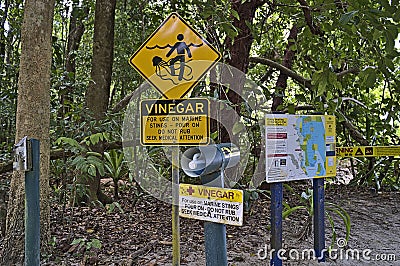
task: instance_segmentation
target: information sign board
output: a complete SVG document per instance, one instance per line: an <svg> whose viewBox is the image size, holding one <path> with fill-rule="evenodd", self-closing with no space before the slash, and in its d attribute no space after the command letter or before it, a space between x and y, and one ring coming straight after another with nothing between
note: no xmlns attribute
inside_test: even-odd
<svg viewBox="0 0 400 266"><path fill-rule="evenodd" d="M335 148L336 142L335 117L330 115L298 115L276 114L268 114L265 121L266 129L266 182L278 182L332 176L336 176L336 163Z"/></svg>
<svg viewBox="0 0 400 266"><path fill-rule="evenodd" d="M179 203L179 215L183 217L206 221L231 225L242 226L243 224L243 194L242 190L222 188L185 184L180 184Z"/></svg>

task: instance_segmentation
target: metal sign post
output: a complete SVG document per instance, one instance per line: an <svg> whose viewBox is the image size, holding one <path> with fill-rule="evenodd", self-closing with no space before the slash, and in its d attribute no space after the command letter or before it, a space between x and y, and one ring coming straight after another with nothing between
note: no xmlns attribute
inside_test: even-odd
<svg viewBox="0 0 400 266"><path fill-rule="evenodd" d="M278 182L276 183L271 183L270 187L271 191L271 249L273 250L270 265L281 266L283 261L278 257L279 252L282 248L282 219L283 203L282 205L283 197L283 182Z"/></svg>
<svg viewBox="0 0 400 266"><path fill-rule="evenodd" d="M222 266L227 265L227 257L226 234L226 225L224 224L212 222L204 222L204 235L205 243L206 265L209 266ZM211 182L213 183L212 187L217 187L224 188L223 173L224 169L221 169L221 171L207 176L201 177L202 184L208 184Z"/></svg>
<svg viewBox="0 0 400 266"><path fill-rule="evenodd" d="M14 153L14 161L13 168L17 171L25 171L25 265L33 266L40 265L40 196L39 187L40 165L40 142L35 139L28 140L26 136L15 146Z"/></svg>
<svg viewBox="0 0 400 266"><path fill-rule="evenodd" d="M216 145L202 146L189 149L184 152L181 162L182 170L188 175L192 177L196 177L200 176L202 184L211 187L215 187L224 188L224 169L235 166L240 161L240 153L238 148L232 143L225 143ZM209 222L205 222L204 226L206 261L206 266L222 266L227 265L226 229L226 225L222 223Z"/></svg>
<svg viewBox="0 0 400 266"><path fill-rule="evenodd" d="M313 178L313 207L314 215L313 219L314 225L314 247L315 255L319 262L325 262L325 223L324 225L325 217L325 207L324 200L325 202L324 187L324 178Z"/></svg>
<svg viewBox="0 0 400 266"><path fill-rule="evenodd" d="M173 251L172 266L176 266L180 265L180 238L179 215L179 146L173 146L172 149L172 241Z"/></svg>
<svg viewBox="0 0 400 266"><path fill-rule="evenodd" d="M209 102L204 99L185 100L181 99L197 85L201 79L221 58L221 54L176 13L172 13L165 20L149 37L129 59L130 65L135 69L167 99L156 99L141 102L141 145L154 145L173 146L172 159L172 216L173 250L173 266L180 264L179 226L179 145L207 145L209 141Z"/></svg>

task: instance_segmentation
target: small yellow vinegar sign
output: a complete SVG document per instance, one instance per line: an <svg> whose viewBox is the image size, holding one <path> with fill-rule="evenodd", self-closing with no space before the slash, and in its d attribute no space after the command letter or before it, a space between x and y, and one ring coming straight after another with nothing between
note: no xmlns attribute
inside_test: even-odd
<svg viewBox="0 0 400 266"><path fill-rule="evenodd" d="M198 185L180 184L179 203L179 215L183 217L207 221L232 225L241 226L243 223L243 194L242 190L211 187Z"/></svg>

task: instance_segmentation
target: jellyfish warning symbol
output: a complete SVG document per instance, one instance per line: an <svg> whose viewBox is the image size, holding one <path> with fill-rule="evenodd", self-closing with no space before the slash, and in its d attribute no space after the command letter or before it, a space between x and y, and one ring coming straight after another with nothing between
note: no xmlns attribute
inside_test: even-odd
<svg viewBox="0 0 400 266"><path fill-rule="evenodd" d="M131 65L167 99L177 99L182 97L188 93L198 82L203 76L221 57L220 53L214 48L177 14L173 12L132 56L129 61Z"/></svg>

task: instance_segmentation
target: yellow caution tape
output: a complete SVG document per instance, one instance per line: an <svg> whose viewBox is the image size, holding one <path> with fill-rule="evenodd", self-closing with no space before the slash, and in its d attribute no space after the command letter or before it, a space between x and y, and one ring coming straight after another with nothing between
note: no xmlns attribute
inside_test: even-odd
<svg viewBox="0 0 400 266"><path fill-rule="evenodd" d="M390 156L400 156L400 146L356 146L352 147L336 147L336 156L339 157L369 157Z"/></svg>

